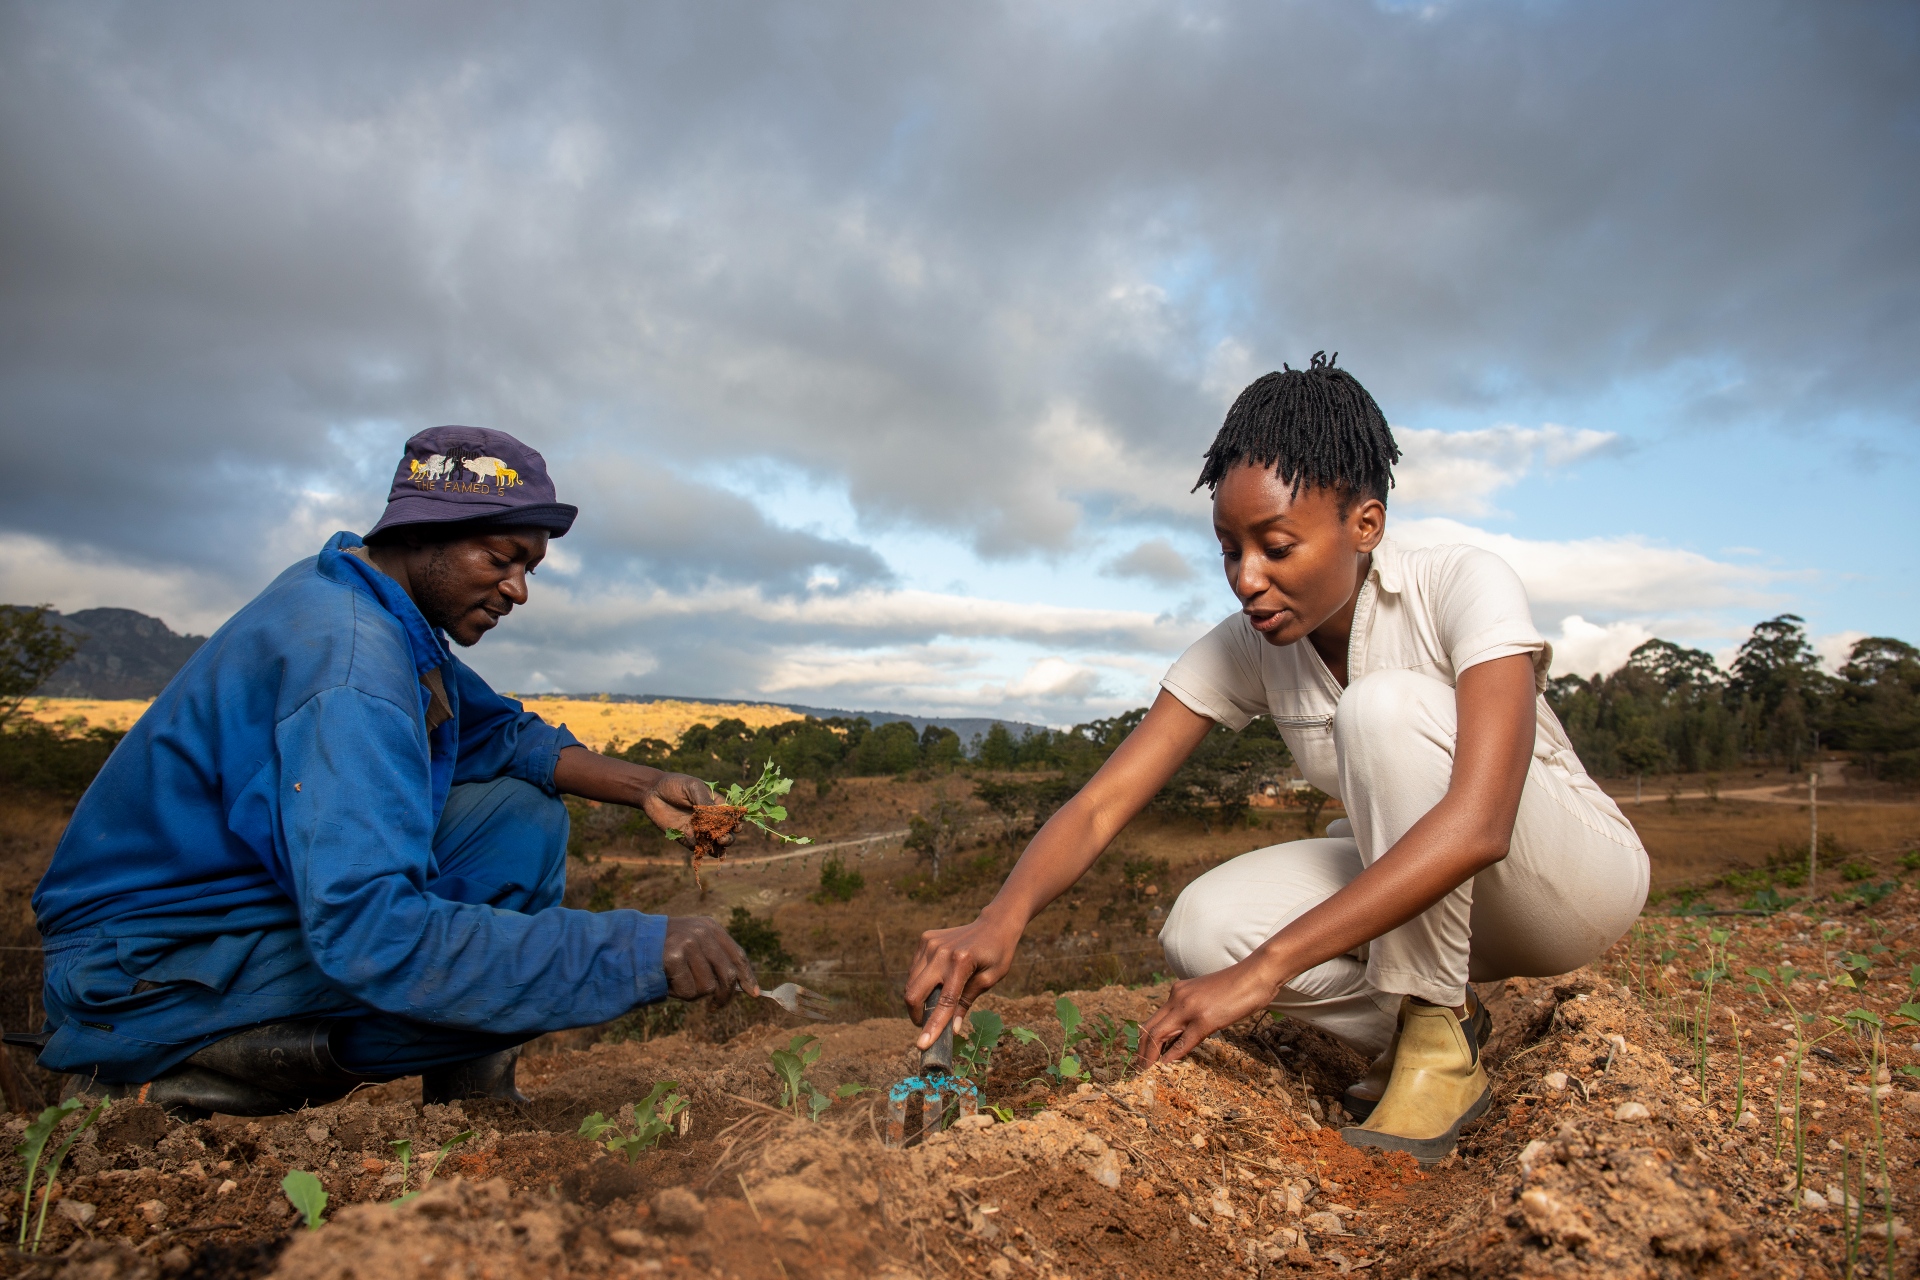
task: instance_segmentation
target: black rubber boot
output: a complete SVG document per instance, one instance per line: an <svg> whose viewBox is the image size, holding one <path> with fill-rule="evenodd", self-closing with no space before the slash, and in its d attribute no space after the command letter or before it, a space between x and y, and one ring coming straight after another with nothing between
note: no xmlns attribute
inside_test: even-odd
<svg viewBox="0 0 1920 1280"><path fill-rule="evenodd" d="M202 1119L213 1113L247 1116L282 1114L338 1099L357 1086L378 1079L347 1071L334 1060L330 1047L328 1019L267 1024L236 1033L202 1049L178 1067L147 1083L105 1083L74 1077L68 1096L106 1096L115 1100L130 1099L158 1106L185 1118Z"/></svg>
<svg viewBox="0 0 1920 1280"><path fill-rule="evenodd" d="M463 1062L431 1069L423 1073L423 1102L427 1104L444 1104L471 1099L488 1099L524 1105L532 1100L517 1089L515 1082L516 1064L521 1048L515 1047Z"/></svg>

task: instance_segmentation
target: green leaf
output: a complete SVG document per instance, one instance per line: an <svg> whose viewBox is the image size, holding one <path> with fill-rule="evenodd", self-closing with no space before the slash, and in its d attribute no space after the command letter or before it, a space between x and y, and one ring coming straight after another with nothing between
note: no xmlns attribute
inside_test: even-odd
<svg viewBox="0 0 1920 1280"><path fill-rule="evenodd" d="M1903 1066L1897 1069L1899 1073L1914 1078L1920 1078L1920 1066Z"/></svg>
<svg viewBox="0 0 1920 1280"><path fill-rule="evenodd" d="M820 1115L832 1106L832 1097L827 1094L816 1092L811 1097L809 1103L809 1119L817 1121Z"/></svg>
<svg viewBox="0 0 1920 1280"><path fill-rule="evenodd" d="M1864 1009L1855 1009L1843 1015L1846 1021L1878 1027L1884 1026L1883 1020L1878 1013Z"/></svg>
<svg viewBox="0 0 1920 1280"><path fill-rule="evenodd" d="M867 1090L867 1086L849 1082L839 1085L834 1091L835 1096L845 1099L855 1096Z"/></svg>
<svg viewBox="0 0 1920 1280"><path fill-rule="evenodd" d="M29 1124L21 1142L15 1149L26 1165L26 1174L22 1192L19 1244L24 1247L27 1242L27 1231L36 1172L48 1138L61 1122L84 1104L79 1098L71 1098L45 1109Z"/></svg>
<svg viewBox="0 0 1920 1280"><path fill-rule="evenodd" d="M1004 1124L1013 1122L1014 1112L1010 1107L993 1105L989 1105L985 1108L1000 1123Z"/></svg>
<svg viewBox="0 0 1920 1280"><path fill-rule="evenodd" d="M1895 1012L1896 1016L1915 1022L1920 1022L1920 1003L1909 1002L1901 1004Z"/></svg>
<svg viewBox="0 0 1920 1280"><path fill-rule="evenodd" d="M1078 1079L1082 1074L1080 1062L1074 1055L1069 1054L1062 1057L1059 1066L1059 1074L1064 1079Z"/></svg>
<svg viewBox="0 0 1920 1280"><path fill-rule="evenodd" d="M976 1010L970 1014L971 1035L970 1040L978 1053L990 1054L1004 1035L1005 1025L1001 1016L995 1012Z"/></svg>
<svg viewBox="0 0 1920 1280"><path fill-rule="evenodd" d="M597 1141L607 1133L616 1130L616 1125L606 1120L602 1113L594 1112L583 1120L578 1131L578 1136Z"/></svg>
<svg viewBox="0 0 1920 1280"><path fill-rule="evenodd" d="M1085 1033L1079 1029L1084 1017L1075 1003L1066 996L1060 996L1056 1002L1056 1015L1063 1028L1063 1047L1070 1047L1079 1040L1085 1038Z"/></svg>
<svg viewBox="0 0 1920 1280"><path fill-rule="evenodd" d="M328 1202L328 1195L318 1178L310 1172L296 1169L289 1172L281 1182L283 1192L291 1203L303 1216L308 1230L315 1230L324 1223L323 1213Z"/></svg>
<svg viewBox="0 0 1920 1280"><path fill-rule="evenodd" d="M1032 1044L1040 1039L1038 1033L1023 1027L1014 1027L1009 1029L1008 1033L1012 1035L1017 1042L1023 1044Z"/></svg>

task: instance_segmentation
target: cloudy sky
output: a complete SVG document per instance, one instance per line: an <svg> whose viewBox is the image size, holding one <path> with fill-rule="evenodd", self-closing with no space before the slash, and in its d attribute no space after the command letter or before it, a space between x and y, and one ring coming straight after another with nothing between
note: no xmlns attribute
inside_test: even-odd
<svg viewBox="0 0 1920 1280"><path fill-rule="evenodd" d="M1796 610L1831 651L1859 633L1919 637L1920 7L1899 3L1654 2L869 3L147 4L0 4L0 599L134 607L205 632L333 531L371 525L405 437L453 421L508 429L542 450L581 520L536 577L534 602L470 655L502 687L696 694L1071 722L1144 702L1172 656L1231 608L1193 476L1228 402L1253 375L1335 349L1384 406L1406 452L1389 524L1411 542L1479 542L1515 563L1564 670L1605 669L1654 633L1727 654L1755 620Z"/></svg>

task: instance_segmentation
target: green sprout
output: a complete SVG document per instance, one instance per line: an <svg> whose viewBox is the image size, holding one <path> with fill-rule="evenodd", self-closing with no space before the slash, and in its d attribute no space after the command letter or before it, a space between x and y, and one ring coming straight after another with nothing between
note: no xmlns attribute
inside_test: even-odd
<svg viewBox="0 0 1920 1280"><path fill-rule="evenodd" d="M1046 1074L1061 1082L1084 1079L1086 1071L1079 1057L1074 1051L1079 1044L1092 1038L1082 1029L1083 1015L1075 1003L1064 995L1056 1000L1056 1015L1062 1026L1063 1038L1059 1059L1047 1068Z"/></svg>
<svg viewBox="0 0 1920 1280"><path fill-rule="evenodd" d="M1008 1027L999 1014L990 1011L976 1010L970 1016L971 1034L956 1035L954 1043L955 1075L984 1083L990 1069L993 1052L1004 1036L1010 1035L1021 1044L1032 1043L1039 1039L1037 1034L1023 1027Z"/></svg>
<svg viewBox="0 0 1920 1280"><path fill-rule="evenodd" d="M628 1123L628 1132L622 1133L618 1125L597 1112L590 1115L582 1122L577 1134L600 1144L608 1151L625 1156L629 1164L636 1162L642 1152L653 1148L674 1126L674 1120L687 1110L689 1103L678 1091L678 1081L659 1081L639 1104L629 1104L624 1110Z"/></svg>
<svg viewBox="0 0 1920 1280"><path fill-rule="evenodd" d="M61 1122L85 1105L81 1098L70 1098L54 1106L46 1108L28 1127L16 1151L27 1163L21 1206L22 1216L19 1239L22 1246L27 1244L27 1219L31 1215L33 1186L46 1144ZM48 1164L42 1184L41 1202L29 1252L37 1252L43 1235L46 1215L53 1187L64 1159L78 1138L110 1104L104 1097L92 1107L63 1141Z"/></svg>
<svg viewBox="0 0 1920 1280"><path fill-rule="evenodd" d="M283 1192L293 1207L301 1213L309 1230L317 1230L324 1222L323 1213L329 1197L319 1179L311 1172L295 1169L286 1174L281 1183Z"/></svg>
<svg viewBox="0 0 1920 1280"><path fill-rule="evenodd" d="M822 1091L806 1078L805 1071L820 1058L821 1048L814 1036L801 1034L793 1037L787 1049L770 1051L769 1057L780 1084L780 1107L791 1110L795 1117L815 1121L830 1108L835 1098L846 1099L865 1091L865 1086L852 1083L843 1083L831 1091Z"/></svg>

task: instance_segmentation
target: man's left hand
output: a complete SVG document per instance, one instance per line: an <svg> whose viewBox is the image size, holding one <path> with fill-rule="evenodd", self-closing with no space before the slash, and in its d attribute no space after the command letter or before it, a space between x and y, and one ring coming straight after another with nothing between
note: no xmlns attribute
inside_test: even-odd
<svg viewBox="0 0 1920 1280"><path fill-rule="evenodd" d="M1167 1002L1142 1029L1137 1067L1143 1069L1160 1060L1179 1061L1209 1035L1271 1004L1278 985L1257 955L1202 978L1174 982Z"/></svg>
<svg viewBox="0 0 1920 1280"><path fill-rule="evenodd" d="M691 821L693 807L718 803L708 784L689 775L668 773L662 774L642 800L641 806L648 817L664 830L685 830ZM724 848L733 842L734 835L730 833L717 842ZM682 843L690 843L684 837Z"/></svg>

